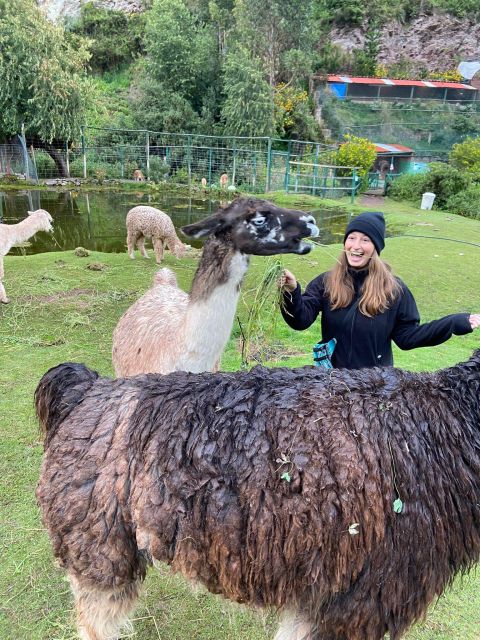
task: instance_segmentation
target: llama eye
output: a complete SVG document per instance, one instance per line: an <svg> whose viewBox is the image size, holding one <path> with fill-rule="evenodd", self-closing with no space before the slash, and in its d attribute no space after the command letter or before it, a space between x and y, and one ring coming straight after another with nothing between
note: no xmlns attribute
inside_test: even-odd
<svg viewBox="0 0 480 640"><path fill-rule="evenodd" d="M266 220L267 219L263 216L257 216L253 218L252 218L250 222L252 222L254 225L259 227L264 225Z"/></svg>

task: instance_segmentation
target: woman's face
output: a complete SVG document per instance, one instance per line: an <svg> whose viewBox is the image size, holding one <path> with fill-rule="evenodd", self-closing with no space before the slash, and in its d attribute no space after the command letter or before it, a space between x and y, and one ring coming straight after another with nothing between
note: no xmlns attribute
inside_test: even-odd
<svg viewBox="0 0 480 640"><path fill-rule="evenodd" d="M357 231L352 231L347 237L345 241L344 247L349 265L354 268L359 269L366 267L368 263L375 251L375 247L369 236Z"/></svg>

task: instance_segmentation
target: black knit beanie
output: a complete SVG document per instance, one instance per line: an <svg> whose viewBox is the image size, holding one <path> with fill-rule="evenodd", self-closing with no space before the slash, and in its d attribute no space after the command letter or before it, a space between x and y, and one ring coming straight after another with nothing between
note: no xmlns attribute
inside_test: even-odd
<svg viewBox="0 0 480 640"><path fill-rule="evenodd" d="M355 218L351 220L346 229L344 239L344 244L348 235L353 232L356 231L363 233L369 237L373 243L378 254L380 254L385 245L385 220L382 213L371 211L362 213Z"/></svg>

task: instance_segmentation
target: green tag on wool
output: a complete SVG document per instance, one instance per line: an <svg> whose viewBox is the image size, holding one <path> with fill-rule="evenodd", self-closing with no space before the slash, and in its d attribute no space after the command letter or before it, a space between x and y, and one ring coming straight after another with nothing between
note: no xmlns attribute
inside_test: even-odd
<svg viewBox="0 0 480 640"><path fill-rule="evenodd" d="M399 498L398 498L394 501L393 506L393 508L394 512L399 514L400 513L403 511L403 503L401 499Z"/></svg>

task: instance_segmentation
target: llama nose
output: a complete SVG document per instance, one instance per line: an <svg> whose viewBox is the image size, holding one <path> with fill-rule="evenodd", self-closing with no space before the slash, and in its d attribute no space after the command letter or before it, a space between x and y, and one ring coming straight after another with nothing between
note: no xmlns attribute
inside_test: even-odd
<svg viewBox="0 0 480 640"><path fill-rule="evenodd" d="M310 231L310 237L317 237L319 234L319 229L317 225L316 226L316 221L314 217L311 215L305 215L307 216L302 216L301 220L304 220L307 226Z"/></svg>

